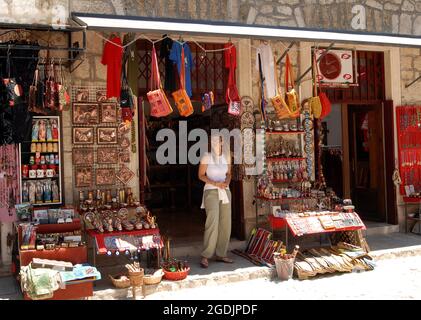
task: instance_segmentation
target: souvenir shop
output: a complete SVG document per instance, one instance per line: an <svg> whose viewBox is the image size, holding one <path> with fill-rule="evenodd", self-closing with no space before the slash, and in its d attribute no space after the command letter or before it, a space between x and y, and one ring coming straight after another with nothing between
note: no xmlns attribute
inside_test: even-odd
<svg viewBox="0 0 421 320"><path fill-rule="evenodd" d="M366 253L369 249L360 231L366 229L359 213L365 218L386 219L380 205L388 206L388 194L376 194L378 207L365 207L368 192L386 185L381 173L391 168L377 167L382 153L370 132L375 132L377 106L385 100L384 62L382 53L355 50L345 45L302 43L288 37L289 46L278 40L284 36L266 37L257 33L244 42L240 34L225 37L218 33L204 37L208 32L176 32L185 29L129 27L125 30L101 25L101 16L74 14L75 29L48 31L59 34L55 42L65 39L68 47L43 43L47 30L6 30L0 34L1 99L0 120L0 184L1 250L3 263L12 267L20 282L27 298L52 298L70 298L92 296L94 282L109 276L96 269L108 258L124 260L129 277L110 277L116 287L138 286L140 273L145 282L158 283L162 277L180 279L187 276L188 262L172 260L170 246L178 241L202 241L205 218L200 209L203 186L197 178L198 165L182 162L183 156L194 142L180 143L183 130L241 129L245 164L232 166L232 236L247 242L246 250L234 252L258 265L274 265L274 258L284 255L305 236L324 235L334 247L296 252L296 272L301 279L327 272L348 272L357 267L371 271L374 267ZM157 141L157 133L164 128L171 128L177 137L177 164L161 165L155 155L163 141ZM36 282L46 275L39 270L50 269L50 278L61 272L61 278L48 288L40 288ZM262 170L256 175L246 156L253 156L262 161ZM136 260L146 263L151 270L147 275ZM253 220L253 227L246 230L246 217ZM116 23L124 23L117 18L107 17ZM344 149L351 158L344 162ZM310 87L308 94L304 93L303 86ZM163 273L153 273L162 267ZM264 146L259 152L258 142Z"/></svg>

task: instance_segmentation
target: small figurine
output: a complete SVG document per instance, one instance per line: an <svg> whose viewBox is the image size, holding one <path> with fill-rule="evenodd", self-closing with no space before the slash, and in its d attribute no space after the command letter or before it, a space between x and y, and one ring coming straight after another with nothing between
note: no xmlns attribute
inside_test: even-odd
<svg viewBox="0 0 421 320"><path fill-rule="evenodd" d="M22 188L22 202L25 203L29 202L29 191L27 182L25 181Z"/></svg>
<svg viewBox="0 0 421 320"><path fill-rule="evenodd" d="M32 141L38 141L39 133L39 121L35 121L32 128Z"/></svg>
<svg viewBox="0 0 421 320"><path fill-rule="evenodd" d="M44 185L43 190L44 188L43 199L44 197L44 202L46 202L48 203L52 201L52 193L51 182L45 182Z"/></svg>
<svg viewBox="0 0 421 320"><path fill-rule="evenodd" d="M50 121L47 120L46 123L46 135L47 141L52 141L53 139L52 133L52 129Z"/></svg>
<svg viewBox="0 0 421 320"><path fill-rule="evenodd" d="M32 205L33 204L36 202L36 187L34 183L30 183L29 186L29 201Z"/></svg>
<svg viewBox="0 0 421 320"><path fill-rule="evenodd" d="M59 140L58 139L58 128L57 121L55 119L51 120L52 139L55 141Z"/></svg>
<svg viewBox="0 0 421 320"><path fill-rule="evenodd" d="M36 184L35 199L36 203L42 203L43 201L43 193L44 195L43 184L41 182L37 182Z"/></svg>
<svg viewBox="0 0 421 320"><path fill-rule="evenodd" d="M119 231L122 231L123 230L122 225L121 219L117 217L115 217L114 220L114 228Z"/></svg>
<svg viewBox="0 0 421 320"><path fill-rule="evenodd" d="M52 201L55 202L59 202L60 200L60 198L59 189L56 181L53 181L52 184Z"/></svg>
<svg viewBox="0 0 421 320"><path fill-rule="evenodd" d="M39 128L38 139L40 141L45 141L46 139L46 125L44 120L40 120L39 124Z"/></svg>

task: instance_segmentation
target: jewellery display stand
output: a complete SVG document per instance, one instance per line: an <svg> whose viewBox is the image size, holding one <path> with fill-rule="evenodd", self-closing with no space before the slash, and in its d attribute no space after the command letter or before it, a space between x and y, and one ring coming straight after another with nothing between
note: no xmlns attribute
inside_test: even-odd
<svg viewBox="0 0 421 320"><path fill-rule="evenodd" d="M307 156L313 151L307 148L306 139L311 140L311 133L309 129L304 127L303 123L305 119L303 115L296 119L292 119L277 121L270 121L269 128L266 128L265 141L265 172L260 178L266 177L268 181L275 188L284 188L300 186L311 180L313 173L309 171L308 161L312 158ZM303 205L306 198L302 197L295 197L291 196L273 199L260 195L256 195L255 199L256 219L256 226L262 226L269 223L271 230L284 230L285 234L285 243L288 244L288 231L286 219L283 217L274 217L273 212L277 207L281 210L290 209L291 204L296 203Z"/></svg>
<svg viewBox="0 0 421 320"><path fill-rule="evenodd" d="M405 232L408 232L408 221L415 222L412 231L417 223L421 231L421 219L420 215L421 201L421 106L400 106L396 108L396 116L398 135L399 170L402 181L400 188L400 193L403 197L405 216ZM407 208L411 206L418 206L418 215L410 216Z"/></svg>

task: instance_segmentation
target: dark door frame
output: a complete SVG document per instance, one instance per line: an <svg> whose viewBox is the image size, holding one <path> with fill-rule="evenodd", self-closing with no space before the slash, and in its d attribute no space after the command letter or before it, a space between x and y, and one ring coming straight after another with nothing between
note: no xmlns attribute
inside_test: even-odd
<svg viewBox="0 0 421 320"><path fill-rule="evenodd" d="M342 121L343 143L343 157L344 161L343 165L344 185L344 196L350 196L350 179L349 142L348 113L348 105L381 105L383 115L382 119L383 137L384 180L385 188L385 204L386 218L384 222L396 225L398 224L398 218L396 194L395 187L392 178L395 166L395 151L394 118L394 114L393 101L389 100L378 102L351 102L342 104Z"/></svg>

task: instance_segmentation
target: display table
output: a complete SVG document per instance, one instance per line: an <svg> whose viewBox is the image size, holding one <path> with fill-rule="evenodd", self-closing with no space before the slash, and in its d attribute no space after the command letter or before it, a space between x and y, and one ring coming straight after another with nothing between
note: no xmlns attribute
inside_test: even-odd
<svg viewBox="0 0 421 320"><path fill-rule="evenodd" d="M328 233L350 231L365 230L366 228L364 224L356 212L326 212L322 213L314 212L309 212L307 213L295 213L287 214L285 218L278 218L271 215L268 217L272 230L281 229L285 229L286 233L286 245L288 245L288 228L294 237L299 237L307 235L314 235L318 234L320 235Z"/></svg>
<svg viewBox="0 0 421 320"><path fill-rule="evenodd" d="M34 258L71 262L74 265L87 263L87 248L85 245L71 248L58 248L51 250L21 250L22 236L22 229L18 225L17 229L18 233L19 261L21 267L29 265ZM54 296L51 300L77 299L90 297L93 296L93 283L94 279L85 279L80 281L71 281L67 283L65 289L60 289L54 292ZM72 223L64 224L52 224L38 225L35 231L39 234L43 234L69 232L82 229L80 220L76 220ZM31 300L24 291L24 299Z"/></svg>
<svg viewBox="0 0 421 320"><path fill-rule="evenodd" d="M163 242L161 238L159 228L154 229L150 229L129 231L100 233L94 230L87 230L86 232L89 237L94 241L93 252L94 266L96 266L96 255L103 255L116 253L118 254L130 251L157 249L157 262L160 266L160 249L163 248Z"/></svg>

